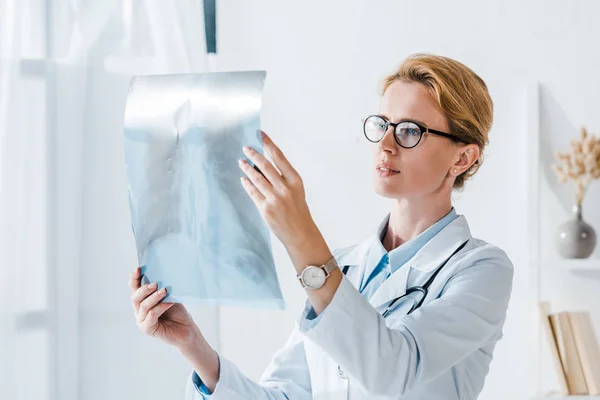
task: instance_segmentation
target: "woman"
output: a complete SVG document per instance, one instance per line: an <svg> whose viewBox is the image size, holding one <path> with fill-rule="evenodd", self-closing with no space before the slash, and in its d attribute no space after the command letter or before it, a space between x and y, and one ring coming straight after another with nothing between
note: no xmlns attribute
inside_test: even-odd
<svg viewBox="0 0 600 400"><path fill-rule="evenodd" d="M448 58L428 55L414 55L405 60L396 72L385 79L379 113L364 120L363 128L366 138L373 143L375 191L380 195L393 199L392 209L373 236L359 244L331 252L312 218L306 202L301 178L269 137L263 134L264 146L274 163L249 148L243 151L261 170L264 176L241 160L240 167L245 173L242 183L267 224L286 247L309 299L285 347L277 353L258 384L247 378L231 362L215 353L181 304L158 303L165 293L153 284L140 287L140 268L135 269L130 278L132 301L140 330L176 346L194 367L187 386L187 399L428 399L476 399L483 386L495 346L501 336L512 285L513 265L501 249L471 236L465 216L458 215L451 203L451 190L463 188L465 181L479 169L493 118L493 106L485 82L465 65Z"/></svg>

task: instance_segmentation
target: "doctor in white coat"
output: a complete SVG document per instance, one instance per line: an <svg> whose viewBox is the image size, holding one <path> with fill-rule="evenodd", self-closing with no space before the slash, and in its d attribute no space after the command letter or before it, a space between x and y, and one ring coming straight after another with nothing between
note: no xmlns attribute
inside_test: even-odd
<svg viewBox="0 0 600 400"><path fill-rule="evenodd" d="M166 292L154 283L141 286L139 267L130 274L131 298L138 326L143 332L175 346L193 367L186 389L186 400L215 399L283 399L297 400L320 399L476 399L483 387L497 341L501 338L512 285L513 265L502 249L472 236L466 218L451 205L451 191L460 188L479 169L493 119L493 104L484 81L465 65L448 58L431 55L413 55L402 62L396 71L384 80L382 100L377 114L366 116L362 128L366 139L372 142L374 187L378 194L394 200L390 211L373 234L359 244L331 251L310 214L300 176L268 136L264 135L264 147L272 162L250 148L243 151L264 175L242 160L239 167L246 173L241 183L253 200L268 226L285 246L296 269L299 284L306 288L307 304L285 346L276 354L258 383L246 377L231 361L213 351L182 304L158 303Z"/></svg>

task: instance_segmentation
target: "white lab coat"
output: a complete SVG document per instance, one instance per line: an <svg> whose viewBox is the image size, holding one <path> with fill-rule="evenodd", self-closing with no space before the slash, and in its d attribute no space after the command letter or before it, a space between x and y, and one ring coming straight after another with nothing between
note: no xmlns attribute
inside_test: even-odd
<svg viewBox="0 0 600 400"><path fill-rule="evenodd" d="M220 355L220 379L210 399L287 399L291 400L384 399L476 399L482 389L496 343L501 337L512 286L513 266L506 254L498 247L472 237L465 217L460 215L419 250L416 255L387 279L368 301L357 290L364 270L367 252L376 236L372 236L359 245L333 251L339 265L351 265L333 299L316 324L306 318L311 307L308 303L287 343L275 356L258 383L246 378L232 362ZM445 265L432 284L423 306L407 316L405 307L400 306L383 318L380 313L390 301L405 292L408 287L422 285L437 267L468 238L468 244ZM195 387L190 376L186 391L186 400L199 400L204 398Z"/></svg>

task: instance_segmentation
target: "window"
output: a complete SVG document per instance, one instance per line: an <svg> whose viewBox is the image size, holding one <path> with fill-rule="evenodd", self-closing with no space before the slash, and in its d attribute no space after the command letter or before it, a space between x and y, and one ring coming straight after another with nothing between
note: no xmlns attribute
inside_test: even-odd
<svg viewBox="0 0 600 400"><path fill-rule="evenodd" d="M2 176L3 214L8 218L5 235L11 235L9 254L11 284L9 288L12 320L8 322L10 352L6 366L12 375L12 391L14 399L55 400L52 372L58 368L52 350L56 335L51 311L52 307L48 235L50 203L48 179L51 172L48 154L48 106L49 88L45 65L49 58L48 45L47 5L45 0L6 0L3 5L6 19L13 21L5 29L9 30L10 48L3 41L3 60L1 75L6 83L0 91L5 100L2 105L4 136L2 140Z"/></svg>

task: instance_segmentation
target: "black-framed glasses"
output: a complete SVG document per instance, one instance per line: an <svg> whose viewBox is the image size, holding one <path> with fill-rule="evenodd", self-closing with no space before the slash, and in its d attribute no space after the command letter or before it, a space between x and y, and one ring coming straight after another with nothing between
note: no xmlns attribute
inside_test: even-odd
<svg viewBox="0 0 600 400"><path fill-rule="evenodd" d="M385 135L390 126L394 129L394 136L398 145L404 148L412 148L418 145L422 138L423 134L427 132L448 138L457 142L461 142L461 139L454 135L428 128L412 120L404 120L394 123L387 121L384 117L377 115L371 115L363 119L363 131L366 138L371 142L376 143L380 141Z"/></svg>

